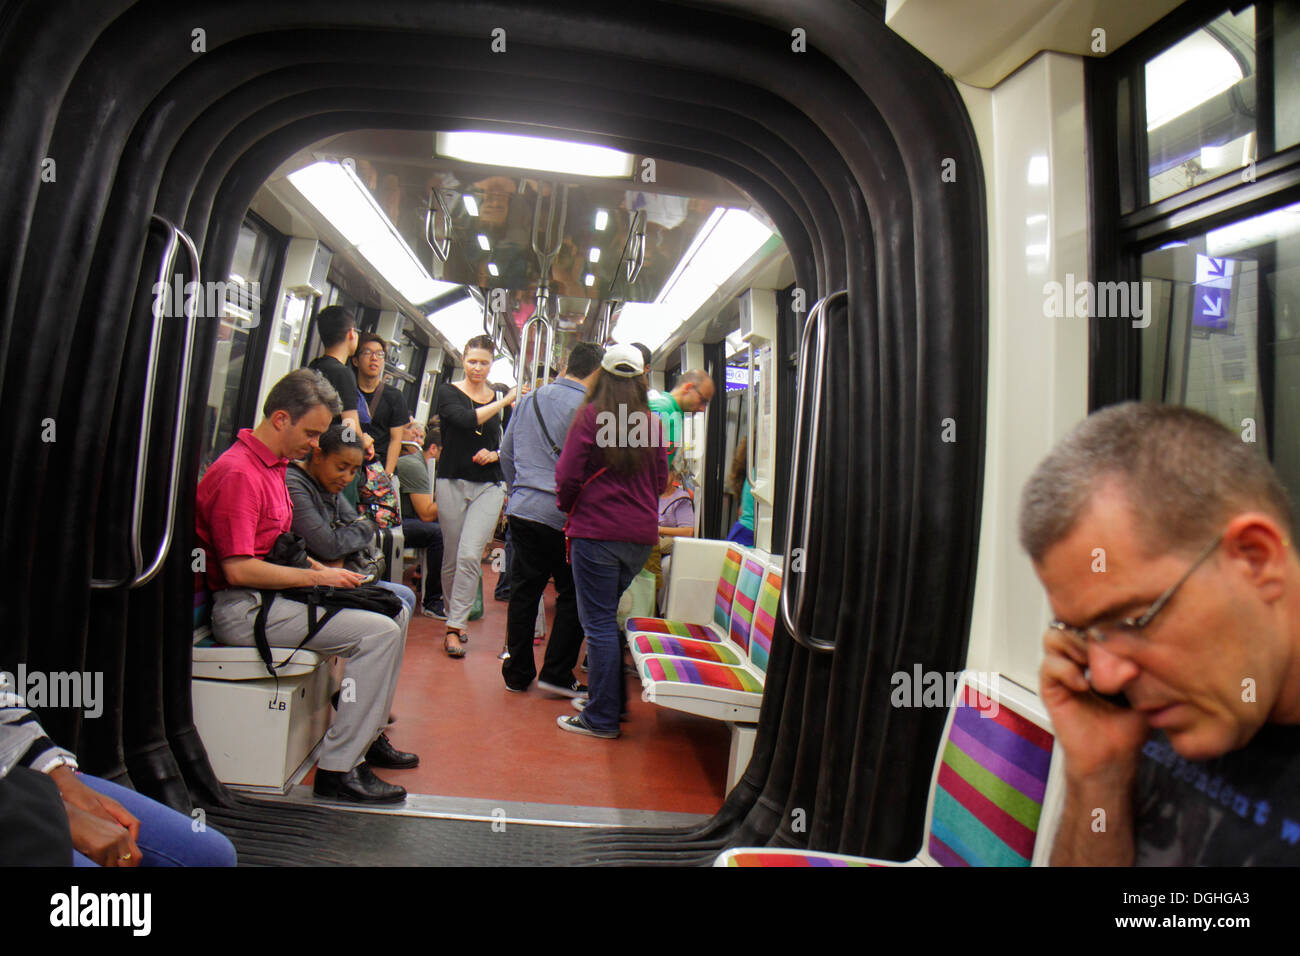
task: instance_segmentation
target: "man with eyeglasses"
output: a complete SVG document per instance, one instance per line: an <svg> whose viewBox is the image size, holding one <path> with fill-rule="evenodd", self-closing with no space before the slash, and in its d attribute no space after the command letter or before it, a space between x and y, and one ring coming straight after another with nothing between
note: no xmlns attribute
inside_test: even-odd
<svg viewBox="0 0 1300 956"><path fill-rule="evenodd" d="M673 467L677 453L681 446L684 428L684 413L693 413L705 411L715 392L713 379L703 370L696 369L682 373L670 393L652 392L649 398L649 406L660 418L663 423L667 439L670 443L669 456L669 467Z"/></svg>
<svg viewBox="0 0 1300 956"><path fill-rule="evenodd" d="M360 399L366 403L370 420L363 427L373 440L375 456L389 475L393 474L399 457L405 429L411 417L401 390L384 384L383 377L387 344L380 336L372 332L360 333L356 350L353 357Z"/></svg>
<svg viewBox="0 0 1300 956"><path fill-rule="evenodd" d="M1055 448L1026 484L1021 501L1020 539L1043 583L1055 617L1045 636L1039 686L1065 759L1066 798L1052 865L1300 865L1300 560L1291 544L1292 522L1287 494L1261 451L1205 415L1182 407L1125 403L1091 415Z"/></svg>

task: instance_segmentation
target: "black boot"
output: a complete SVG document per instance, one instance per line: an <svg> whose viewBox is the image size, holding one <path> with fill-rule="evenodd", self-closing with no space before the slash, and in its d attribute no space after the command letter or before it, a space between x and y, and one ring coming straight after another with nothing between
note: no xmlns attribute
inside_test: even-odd
<svg viewBox="0 0 1300 956"><path fill-rule="evenodd" d="M419 766L419 757L413 753L397 751L392 745L386 734L381 733L369 749L364 760L373 767L392 769L410 769Z"/></svg>
<svg viewBox="0 0 1300 956"><path fill-rule="evenodd" d="M402 787L385 782L374 775L367 764L363 762L347 773L317 769L313 791L315 796L336 800L363 803L400 803L406 798L406 790Z"/></svg>

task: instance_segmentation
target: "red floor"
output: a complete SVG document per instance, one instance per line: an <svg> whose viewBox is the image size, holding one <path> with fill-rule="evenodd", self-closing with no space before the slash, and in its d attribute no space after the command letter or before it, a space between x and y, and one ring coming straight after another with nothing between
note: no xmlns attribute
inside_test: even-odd
<svg viewBox="0 0 1300 956"><path fill-rule="evenodd" d="M602 807L712 814L723 802L730 735L724 723L661 708L640 700L640 683L629 677L629 717L618 740L594 739L561 731L555 724L557 715L574 713L568 698L554 698L533 685L525 695L505 691L497 658L504 641L506 605L491 598L497 574L484 565L485 614L471 625L466 658L454 661L442 651L443 621L420 616L412 622L394 709L398 720L388 731L395 748L419 753L421 766L411 771L380 771L380 777L403 786L411 793ZM547 592L547 616L553 616L554 588ZM545 647L534 648L539 668Z"/></svg>

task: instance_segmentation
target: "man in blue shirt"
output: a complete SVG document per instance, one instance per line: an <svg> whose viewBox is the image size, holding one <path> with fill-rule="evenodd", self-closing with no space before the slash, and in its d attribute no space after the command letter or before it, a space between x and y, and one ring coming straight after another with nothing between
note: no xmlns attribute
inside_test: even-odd
<svg viewBox="0 0 1300 956"><path fill-rule="evenodd" d="M539 602L550 578L555 580L557 593L556 614L540 676L539 687L570 698L584 695L587 689L572 675L583 637L578 615L575 587L566 556L564 528L567 516L556 506L555 466L573 417L599 371L603 350L591 343L580 343L573 348L564 376L524 397L518 404L500 445L500 465L509 490L506 508L513 550L509 571L511 583L507 625L508 658L503 661L502 674L507 690L523 693L537 674L532 643Z"/></svg>

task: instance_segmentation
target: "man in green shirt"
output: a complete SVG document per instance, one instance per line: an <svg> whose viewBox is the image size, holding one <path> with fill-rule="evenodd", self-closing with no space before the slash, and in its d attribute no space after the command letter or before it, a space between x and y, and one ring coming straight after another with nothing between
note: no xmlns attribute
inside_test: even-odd
<svg viewBox="0 0 1300 956"><path fill-rule="evenodd" d="M684 413L704 412L714 393L714 385L711 377L702 370L696 369L682 373L670 393L654 392L649 399L649 407L661 418L669 445L669 468L674 468L676 455L682 444Z"/></svg>

